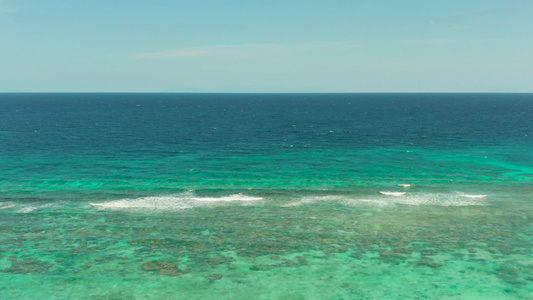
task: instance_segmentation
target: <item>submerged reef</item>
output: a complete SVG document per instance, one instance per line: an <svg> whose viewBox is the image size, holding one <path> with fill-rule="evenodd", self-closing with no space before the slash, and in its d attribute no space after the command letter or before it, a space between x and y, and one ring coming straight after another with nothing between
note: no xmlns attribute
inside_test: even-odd
<svg viewBox="0 0 533 300"><path fill-rule="evenodd" d="M144 263L142 267L143 271L156 271L159 275L176 276L177 276L186 272L178 268L177 264L173 262L162 260L152 260L154 261L149 261Z"/></svg>
<svg viewBox="0 0 533 300"><path fill-rule="evenodd" d="M44 262L36 258L25 258L18 260L12 258L12 266L7 268L2 271L8 273L21 274L28 274L39 273L47 271L47 270L54 265L52 263Z"/></svg>

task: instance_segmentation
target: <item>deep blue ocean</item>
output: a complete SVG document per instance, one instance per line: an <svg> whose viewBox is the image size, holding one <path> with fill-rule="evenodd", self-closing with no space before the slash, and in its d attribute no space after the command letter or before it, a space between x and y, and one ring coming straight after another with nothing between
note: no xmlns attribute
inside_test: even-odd
<svg viewBox="0 0 533 300"><path fill-rule="evenodd" d="M533 94L0 94L0 299L454 299L532 299L533 291Z"/></svg>

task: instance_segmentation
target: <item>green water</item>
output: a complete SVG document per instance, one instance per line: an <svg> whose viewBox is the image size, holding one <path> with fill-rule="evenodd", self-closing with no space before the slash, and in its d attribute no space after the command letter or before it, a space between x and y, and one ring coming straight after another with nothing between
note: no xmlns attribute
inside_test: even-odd
<svg viewBox="0 0 533 300"><path fill-rule="evenodd" d="M47 94L43 95L0 95L0 299L533 299L533 124L533 103L528 95L237 95Z"/></svg>
<svg viewBox="0 0 533 300"><path fill-rule="evenodd" d="M531 254L533 216L530 205L517 199L500 199L506 203L493 203L489 205L447 206L398 204L385 206L348 203L347 197L318 197L304 205L284 206L282 200L262 201L252 204L218 203L190 209L92 209L89 205L57 204L27 212L2 208L2 239L0 267L3 271L0 286L4 299L48 298L113 299L162 299L166 298L227 299L390 299L411 298L444 299L529 299L533 293L533 258ZM513 201L513 211L508 209L509 201Z"/></svg>

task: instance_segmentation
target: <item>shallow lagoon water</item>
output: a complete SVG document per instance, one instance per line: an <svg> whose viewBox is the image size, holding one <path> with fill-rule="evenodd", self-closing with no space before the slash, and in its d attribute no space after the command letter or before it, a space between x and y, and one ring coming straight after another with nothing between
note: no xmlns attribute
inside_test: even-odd
<svg viewBox="0 0 533 300"><path fill-rule="evenodd" d="M6 95L0 97L2 140L0 203L0 291L3 298L152 299L178 298L221 299L526 299L533 297L533 162L532 127L533 99L526 95L94 95L72 94Z"/></svg>

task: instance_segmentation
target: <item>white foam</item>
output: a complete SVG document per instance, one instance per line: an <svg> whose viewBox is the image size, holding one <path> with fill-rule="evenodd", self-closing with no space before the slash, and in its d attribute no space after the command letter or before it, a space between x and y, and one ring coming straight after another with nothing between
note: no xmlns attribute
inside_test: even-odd
<svg viewBox="0 0 533 300"><path fill-rule="evenodd" d="M124 199L112 201L101 203L90 203L90 205L99 209L150 209L179 210L189 208L191 207L185 203L181 202L179 198L173 197L143 197L145 198L131 199Z"/></svg>
<svg viewBox="0 0 533 300"><path fill-rule="evenodd" d="M424 205L447 206L472 206L483 205L485 204L482 200L476 199L463 198L453 194L443 193L421 193L419 194L411 194L407 197L403 197L394 199L394 203L398 204L411 205L415 206Z"/></svg>
<svg viewBox="0 0 533 300"><path fill-rule="evenodd" d="M402 196L406 193L404 192L397 192L383 191L378 192L384 195L390 196L394 196L399 197L397 196Z"/></svg>
<svg viewBox="0 0 533 300"><path fill-rule="evenodd" d="M17 213L28 213L33 211L38 208L36 207L29 206L22 208L17 211Z"/></svg>
<svg viewBox="0 0 533 300"><path fill-rule="evenodd" d="M398 184L398 186L402 187L407 188L411 187L411 184Z"/></svg>
<svg viewBox="0 0 533 300"><path fill-rule="evenodd" d="M52 206L52 205L53 204L50 203L46 204L38 206L26 206L18 210L17 213L28 213L39 209L46 208Z"/></svg>
<svg viewBox="0 0 533 300"><path fill-rule="evenodd" d="M0 207L0 209L6 209L11 208L16 206L13 204L1 204Z"/></svg>
<svg viewBox="0 0 533 300"><path fill-rule="evenodd" d="M442 206L468 206L485 205L485 201L486 195L470 195L462 193L413 193L380 191L380 194L368 195L332 195L310 196L294 199L281 205L281 207L295 207L314 204L321 202L333 202L344 205L353 206L380 207L378 208L394 207L398 205L404 205L421 206L425 205ZM150 210L181 210L199 207L212 207L232 205L255 205L259 201L266 200L262 197L249 196L241 193L218 197L199 197L191 191L185 193L168 196L162 196L135 198L129 198L97 203L90 203L90 205L96 209L123 210L133 209ZM40 207L23 207L19 212L30 212Z"/></svg>
<svg viewBox="0 0 533 300"><path fill-rule="evenodd" d="M234 194L229 196L221 197L215 198L217 197L195 197L191 199L197 201L216 202L223 202L244 201L256 201L263 200L263 198L261 197L257 197L247 196L240 193L238 194Z"/></svg>
<svg viewBox="0 0 533 300"><path fill-rule="evenodd" d="M489 195L476 195L468 194L460 192L457 192L457 194L463 197L470 198L484 198L488 196Z"/></svg>
<svg viewBox="0 0 533 300"><path fill-rule="evenodd" d="M366 206L383 208L401 205L421 206L425 205L440 206L473 206L486 205L483 198L466 198L453 193L411 193L400 197L391 197L388 195L381 195L360 197L356 195L350 196L345 195L341 196L330 195L326 196L312 196L300 198L299 200L282 205L282 207L293 207L312 204L320 202L334 202L345 205L352 206Z"/></svg>
<svg viewBox="0 0 533 300"><path fill-rule="evenodd" d="M98 209L112 209L116 210L125 209L137 209L160 210L182 210L197 207L222 205L229 202L239 202L244 205L247 202L262 200L264 198L247 196L242 194L236 194L220 197L195 197L192 192L185 193L171 196L147 197L131 199L129 198L105 202L99 203L88 203L92 206Z"/></svg>

